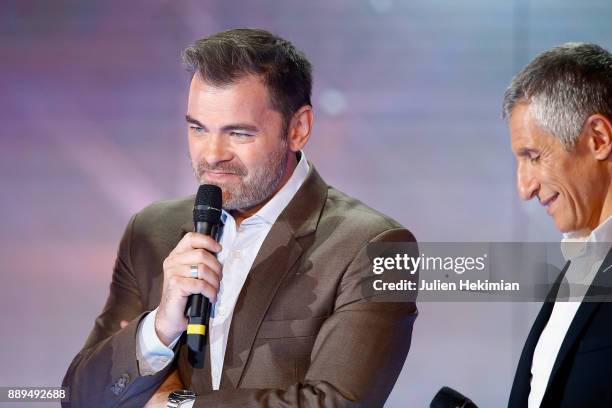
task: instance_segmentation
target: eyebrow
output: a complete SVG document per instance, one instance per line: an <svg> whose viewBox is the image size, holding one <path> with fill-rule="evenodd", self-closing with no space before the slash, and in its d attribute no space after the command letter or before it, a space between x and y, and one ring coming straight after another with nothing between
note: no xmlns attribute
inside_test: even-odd
<svg viewBox="0 0 612 408"><path fill-rule="evenodd" d="M193 124L206 130L208 129L200 122L194 118L189 115L186 115L185 118L187 122Z"/></svg>
<svg viewBox="0 0 612 408"><path fill-rule="evenodd" d="M227 133L225 132L240 130L252 132L258 132L261 130L256 126L251 124L245 123L236 123L223 126L221 129L222 132ZM201 122L194 118L189 115L185 116L187 122L195 125L202 128L207 131L209 130Z"/></svg>

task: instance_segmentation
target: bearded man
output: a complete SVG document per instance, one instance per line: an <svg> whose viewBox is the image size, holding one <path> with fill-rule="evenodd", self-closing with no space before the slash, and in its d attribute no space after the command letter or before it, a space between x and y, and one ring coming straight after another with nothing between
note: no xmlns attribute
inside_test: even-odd
<svg viewBox="0 0 612 408"><path fill-rule="evenodd" d="M193 72L186 115L190 156L198 182L220 186L223 199L222 227L218 244L210 237L193 232L192 210L195 197L153 204L132 217L120 244L108 300L81 352L73 359L63 383L70 388L71 406L101 407L120 406L173 406L194 407L382 406L396 381L408 353L416 308L414 302L380 302L363 287L371 282L372 273L367 248L371 243L414 242L412 234L398 223L327 185L302 150L310 137L314 121L311 100L311 64L290 42L262 30L237 28L199 40L185 51L184 60ZM213 303L204 368L194 368L189 364L183 334L188 324L184 314L189 295L202 294ZM187 388L170 394L171 387Z"/></svg>

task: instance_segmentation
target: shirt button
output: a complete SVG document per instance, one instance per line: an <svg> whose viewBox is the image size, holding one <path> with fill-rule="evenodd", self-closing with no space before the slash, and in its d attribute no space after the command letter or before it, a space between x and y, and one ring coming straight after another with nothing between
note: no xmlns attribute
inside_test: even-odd
<svg viewBox="0 0 612 408"><path fill-rule="evenodd" d="M242 251L240 250L234 250L233 252L233 256L236 258L241 258L242 254Z"/></svg>
<svg viewBox="0 0 612 408"><path fill-rule="evenodd" d="M166 357L162 357L161 359L160 357L160 361L163 363L166 363L170 360Z"/></svg>

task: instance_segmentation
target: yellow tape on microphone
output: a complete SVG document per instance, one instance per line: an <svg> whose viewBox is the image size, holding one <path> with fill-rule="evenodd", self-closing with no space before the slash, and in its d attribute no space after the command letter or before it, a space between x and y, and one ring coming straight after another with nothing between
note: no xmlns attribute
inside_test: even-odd
<svg viewBox="0 0 612 408"><path fill-rule="evenodd" d="M194 334L205 335L206 331L206 326L201 324L189 324L187 328L187 334Z"/></svg>

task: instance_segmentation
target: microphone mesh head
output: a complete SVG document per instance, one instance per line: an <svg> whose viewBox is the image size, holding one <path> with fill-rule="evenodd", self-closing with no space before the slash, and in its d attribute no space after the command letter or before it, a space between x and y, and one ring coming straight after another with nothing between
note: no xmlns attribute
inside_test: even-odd
<svg viewBox="0 0 612 408"><path fill-rule="evenodd" d="M215 185L204 184L199 186L194 205L197 206L203 206L212 207L214 209L208 209L203 210L194 208L194 219L196 222L200 221L204 222L219 223L222 205L222 195L221 188ZM217 211L213 210L217 208Z"/></svg>

